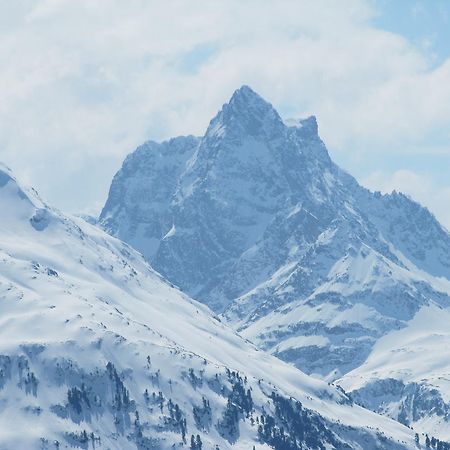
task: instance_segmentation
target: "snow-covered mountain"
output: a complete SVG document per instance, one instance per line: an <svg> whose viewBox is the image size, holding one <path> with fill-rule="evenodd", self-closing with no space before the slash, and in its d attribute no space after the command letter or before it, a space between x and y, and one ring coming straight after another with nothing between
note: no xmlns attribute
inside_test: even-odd
<svg viewBox="0 0 450 450"><path fill-rule="evenodd" d="M369 192L333 162L319 136L315 117L285 123L272 106L244 85L237 90L212 121L203 137L179 137L162 143L148 142L129 155L114 179L100 219L104 229L140 250L157 270L191 296L210 306L249 340L308 373L330 380L337 380L368 407L449 438L450 403L448 398L449 356L441 350L449 335L443 324L448 323L450 302L450 235L429 211L400 193L385 195ZM384 395L385 388L392 385L390 395Z"/></svg>
<svg viewBox="0 0 450 450"><path fill-rule="evenodd" d="M139 254L128 246L79 218L66 216L46 205L34 191L22 188L7 168L0 167L0 372L0 446L1 450L78 448L87 449L162 449L169 448L214 449L265 449L398 449L415 448L413 431L400 424L359 407L337 388L315 379L253 346L215 318L207 307L187 297L153 271Z"/></svg>

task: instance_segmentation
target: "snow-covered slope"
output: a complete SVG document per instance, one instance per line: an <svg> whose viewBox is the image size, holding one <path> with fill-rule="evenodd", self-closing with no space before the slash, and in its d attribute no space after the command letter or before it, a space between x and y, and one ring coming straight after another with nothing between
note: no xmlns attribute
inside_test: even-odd
<svg viewBox="0 0 450 450"><path fill-rule="evenodd" d="M378 342L403 329L408 333L417 314L425 308L446 312L450 304L450 235L425 208L400 193L385 195L370 192L332 162L319 135L315 117L285 124L272 106L244 85L219 112L202 138L178 138L161 144L149 143L129 156L113 181L110 196L101 215L101 222L107 231L130 243L143 253L157 270L193 297L209 305L246 337L258 345L307 372L329 380L343 379L378 351ZM411 353L403 368L414 374L421 362ZM425 378L420 381L432 399L438 401L432 380ZM416 412L406 415L391 415L409 424L418 422ZM369 400L370 394L364 397L367 406L377 408L378 399ZM408 384L403 371L396 371L393 377ZM407 399L400 394L394 399L398 406ZM448 357L437 352L441 367ZM173 165L172 177L163 176ZM368 389L373 379L367 377ZM431 320L428 333L433 333ZM440 418L448 421L447 413Z"/></svg>
<svg viewBox="0 0 450 450"><path fill-rule="evenodd" d="M351 396L359 404L366 405L374 410L400 420L404 423L414 423L416 428L438 436L446 441L450 441L449 419L450 415L450 359L447 352L450 347L450 311L434 304L422 308L408 324L406 328L389 334L380 339L364 364L347 374L338 383L347 390L352 392Z"/></svg>
<svg viewBox="0 0 450 450"><path fill-rule="evenodd" d="M89 449L146 449L188 447L196 449L256 448L301 449L331 448L340 449L387 449L414 448L414 433L406 427L355 405L339 390L307 375L254 347L212 316L208 308L192 300L167 283L130 247L80 219L65 216L43 203L34 191L22 188L6 168L0 168L0 378L0 446L1 450L78 448Z"/></svg>

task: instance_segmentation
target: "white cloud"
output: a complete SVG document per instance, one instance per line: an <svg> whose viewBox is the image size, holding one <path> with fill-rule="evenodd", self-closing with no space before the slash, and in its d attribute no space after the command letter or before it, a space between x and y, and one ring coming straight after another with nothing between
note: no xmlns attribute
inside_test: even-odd
<svg viewBox="0 0 450 450"><path fill-rule="evenodd" d="M221 104L243 83L250 84L288 116L314 114L318 116L322 136L337 155L351 153L355 165L374 152L410 152L425 147L428 152L448 152L450 121L450 61L434 69L429 66L428 57L401 37L372 27L371 20L375 13L369 0L283 0L275 2L257 0L191 1L97 0L54 0L0 2L0 15L9 19L0 23L0 158L25 176L51 201L67 209L86 209L104 199L112 176L124 156L145 139L159 139L182 133L202 133Z"/></svg>

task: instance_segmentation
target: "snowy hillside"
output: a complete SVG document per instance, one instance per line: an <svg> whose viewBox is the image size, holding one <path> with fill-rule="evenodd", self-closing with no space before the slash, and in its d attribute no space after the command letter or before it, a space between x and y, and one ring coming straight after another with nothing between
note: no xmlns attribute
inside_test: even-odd
<svg viewBox="0 0 450 450"><path fill-rule="evenodd" d="M257 349L212 316L208 308L190 299L168 284L146 264L140 255L126 245L80 219L67 217L43 203L34 191L23 189L6 168L0 168L0 365L0 446L1 450L82 448L86 449L225 448L332 449L388 449L415 448L413 431L393 421L377 415L354 404L339 389L305 375L293 367Z"/></svg>
<svg viewBox="0 0 450 450"><path fill-rule="evenodd" d="M152 142L145 144L127 158L112 182L110 195L101 215L103 228L140 250L157 270L191 296L210 306L244 336L262 348L295 365L305 372L329 380L338 380L367 406L405 422L447 437L450 404L447 399L444 384L435 381L449 376L446 354L434 349L433 364L423 370L419 368L424 361L417 352L397 349L406 355L399 364L390 364L396 333L403 333L406 343L416 339L417 321L426 311L430 322L420 333L428 344L432 338L433 328L448 312L450 305L450 234L436 220L430 212L402 194L383 195L370 192L332 162L319 135L315 117L285 123L272 106L247 87L242 86L212 120L203 138L181 137L159 144ZM405 387L395 390L389 399L380 398L373 387L375 375L382 384L393 378ZM421 394L417 401L411 401L410 390L419 389ZM381 360L386 370L374 375L374 369ZM445 406L432 409L427 406L436 402Z"/></svg>

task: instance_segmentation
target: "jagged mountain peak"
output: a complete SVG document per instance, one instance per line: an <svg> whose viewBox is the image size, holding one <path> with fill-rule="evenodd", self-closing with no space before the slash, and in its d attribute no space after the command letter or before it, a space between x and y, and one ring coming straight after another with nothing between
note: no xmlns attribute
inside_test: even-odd
<svg viewBox="0 0 450 450"><path fill-rule="evenodd" d="M309 373L335 380L362 364L381 338L410 325L420 310L433 303L450 312L450 235L425 208L398 193L383 195L369 192L333 162L319 136L316 117L283 123L275 108L245 85L238 90L212 121L207 132L190 151L191 158L180 159L179 169L169 183L164 166L149 165L145 173L120 171L111 188L112 193L104 210L108 216L107 229L139 249L161 273L191 295L212 307L249 339ZM417 363L411 358L408 369L414 374ZM160 189L166 194L160 200Z"/></svg>
<svg viewBox="0 0 450 450"><path fill-rule="evenodd" d="M316 115L312 115L306 118L296 119L288 119L284 121L287 127L296 129L302 136L307 137L311 137L318 136L318 125Z"/></svg>
<svg viewBox="0 0 450 450"><path fill-rule="evenodd" d="M230 107L235 108L239 110L243 107L250 108L264 108L269 109L273 108L272 105L265 100L257 93L253 89L247 85L244 85L239 88L235 90L228 104Z"/></svg>
<svg viewBox="0 0 450 450"><path fill-rule="evenodd" d="M245 85L235 91L229 102L224 104L222 108L211 122L205 136L221 137L225 135L230 135L234 137L241 135L249 135L261 139L273 137L282 132L285 127L281 118L273 106L249 87Z"/></svg>

